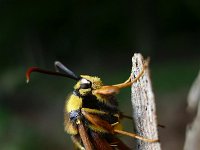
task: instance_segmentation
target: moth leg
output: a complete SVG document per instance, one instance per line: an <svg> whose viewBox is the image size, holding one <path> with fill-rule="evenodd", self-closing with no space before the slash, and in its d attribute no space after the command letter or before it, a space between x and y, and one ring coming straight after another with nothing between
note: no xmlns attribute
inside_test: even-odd
<svg viewBox="0 0 200 150"><path fill-rule="evenodd" d="M93 125L97 128L103 129L103 130L108 132L109 133L113 133L112 130L113 132L113 127L106 121L102 119L96 115L91 114L86 111L83 110L85 109L81 109L81 112L86 119Z"/></svg>
<svg viewBox="0 0 200 150"><path fill-rule="evenodd" d="M125 118L128 119L133 120L133 117L131 116L126 115L121 112L120 113L119 118L121 119ZM156 125L161 128L165 128L165 125L160 124Z"/></svg>
<svg viewBox="0 0 200 150"><path fill-rule="evenodd" d="M133 117L131 116L125 115L124 113L120 112L119 117L121 119L125 118L128 119L133 120Z"/></svg>
<svg viewBox="0 0 200 150"><path fill-rule="evenodd" d="M149 59L148 59L144 62L142 70L137 77L135 77L131 82L131 74L130 76L125 82L118 84L112 86L116 86L120 88L121 90L121 88L125 88L130 86L135 82L143 75L145 71L148 66L149 62Z"/></svg>
<svg viewBox="0 0 200 150"><path fill-rule="evenodd" d="M96 132L93 131L103 132L107 132L108 134L108 131L103 128L99 126L96 126L94 123L93 125L94 121L90 126L89 124L91 130L91 134L92 138L91 139L93 144L94 142L95 148L97 150L113 150L113 149L106 139L102 137ZM87 114L96 114L100 115L109 114L107 113L106 112L94 109L87 108L83 108L82 107L81 112L87 112ZM104 121L101 123L105 123L103 124L107 123L106 121L102 120L100 121ZM110 128L107 130L112 129ZM96 121L98 121L97 119ZM110 127L110 125L108 126Z"/></svg>
<svg viewBox="0 0 200 150"><path fill-rule="evenodd" d="M85 108L81 108L81 110L86 112L89 113L96 114L100 114L104 115L105 114L109 114L106 112L95 109Z"/></svg>
<svg viewBox="0 0 200 150"><path fill-rule="evenodd" d="M94 94L109 95L118 94L120 90L120 89L125 88L130 86L135 82L143 75L145 71L148 66L149 60L146 60L144 63L142 71L141 71L137 77L135 77L131 82L131 76L124 82L122 83L113 85L103 86L99 89L93 91Z"/></svg>
<svg viewBox="0 0 200 150"><path fill-rule="evenodd" d="M158 142L160 141L157 139L149 139L138 135L133 133L128 132L121 130L119 130L115 129L114 132L120 134L132 137L133 138L134 138L147 142L151 143Z"/></svg>
<svg viewBox="0 0 200 150"><path fill-rule="evenodd" d="M106 112L100 110L88 108L81 108L81 112L82 111L92 114L103 115L112 115L114 117L118 118L119 121L120 118L120 114L116 113L114 114L110 114Z"/></svg>
<svg viewBox="0 0 200 150"><path fill-rule="evenodd" d="M133 133L127 132L122 130L114 129L114 127L106 121L105 121L96 115L94 115L90 114L85 111L82 111L82 113L87 120L91 122L91 123L97 127L102 128L112 134L120 134L132 137L133 138L140 139L140 140L152 143L155 142L159 142L159 140L157 139L153 140L155 139L149 139L138 135Z"/></svg>
<svg viewBox="0 0 200 150"><path fill-rule="evenodd" d="M85 149L82 144L81 141L80 137L77 137L77 135L72 135L71 138L74 144L74 149L77 150L85 150Z"/></svg>

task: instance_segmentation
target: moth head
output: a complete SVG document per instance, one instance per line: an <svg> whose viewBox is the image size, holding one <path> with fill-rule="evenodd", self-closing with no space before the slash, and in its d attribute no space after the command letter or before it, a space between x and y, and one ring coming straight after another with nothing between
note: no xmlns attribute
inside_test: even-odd
<svg viewBox="0 0 200 150"><path fill-rule="evenodd" d="M80 75L81 78L80 79L74 87L74 89L78 91L80 94L80 95L84 96L91 93L93 89L94 90L101 88L103 84L100 78L93 76L84 75Z"/></svg>

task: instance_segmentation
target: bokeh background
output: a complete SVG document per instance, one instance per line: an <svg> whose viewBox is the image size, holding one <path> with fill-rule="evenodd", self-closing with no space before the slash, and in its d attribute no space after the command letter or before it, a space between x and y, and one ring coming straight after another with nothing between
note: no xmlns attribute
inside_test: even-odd
<svg viewBox="0 0 200 150"><path fill-rule="evenodd" d="M28 67L32 66L36 66L54 71L54 61L59 60L72 70L78 74L83 74L96 75L102 78L105 84L114 84L126 80L130 73L131 65L131 58L135 52L140 52L146 57L151 57L151 75L157 104L158 122L166 126L166 129L159 128L159 132L162 144L163 150L175 150L182 149L185 137L185 132L186 124L191 121L191 117L186 111L186 100L188 91L200 68L200 1L196 0L169 0L147 1L143 0L139 1L122 1L118 0L112 1L73 0L41 1L28 1L0 0L0 150L51 150L55 149L64 150L71 150L72 146L70 138L63 130L63 109L67 95L72 91L74 82L69 79L60 77L55 77L39 74L32 74L30 83L26 85L25 78L25 73ZM130 116L132 112L130 104L130 89L125 89L117 96L122 111ZM125 128L132 132L133 125L131 121L125 121ZM133 139L127 138L126 143L133 147Z"/></svg>

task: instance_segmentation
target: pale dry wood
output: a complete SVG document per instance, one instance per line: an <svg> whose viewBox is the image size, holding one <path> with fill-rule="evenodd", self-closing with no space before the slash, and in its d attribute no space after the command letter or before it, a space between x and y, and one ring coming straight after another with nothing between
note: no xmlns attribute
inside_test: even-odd
<svg viewBox="0 0 200 150"><path fill-rule="evenodd" d="M137 81L132 84L132 95L131 97L133 109L133 116L135 124L135 128L136 132L139 136L142 136L149 139L158 139L157 119L156 114L156 110L154 94L152 90L151 80L150 80L148 67L144 73L144 75L137 80ZM144 61L144 60L141 54L134 54L132 61L133 66L132 67L132 80L136 77L138 76L144 66L143 67ZM147 142L140 140L136 140L136 149L139 150L161 150L161 144L158 142L153 143Z"/></svg>
<svg viewBox="0 0 200 150"><path fill-rule="evenodd" d="M198 104L200 100L200 70L193 84L192 85L188 95L187 102L187 111L191 113L192 113L197 110Z"/></svg>
<svg viewBox="0 0 200 150"><path fill-rule="evenodd" d="M187 125L186 136L184 148L184 150L199 150L200 148L200 70L199 73L191 88L189 92L187 101L188 103L187 111L191 113L197 112L196 117L195 117L193 122Z"/></svg>

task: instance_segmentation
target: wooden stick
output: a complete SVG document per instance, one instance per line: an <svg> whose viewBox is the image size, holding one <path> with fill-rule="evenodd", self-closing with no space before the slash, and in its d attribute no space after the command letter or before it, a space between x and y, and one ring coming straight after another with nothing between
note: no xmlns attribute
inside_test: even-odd
<svg viewBox="0 0 200 150"><path fill-rule="evenodd" d="M200 70L199 73L190 90L188 96L188 100L187 98L188 105L187 109L188 113L195 113L196 111L196 116L194 117L193 122L192 122L187 125L185 141L184 148L184 150L198 150L200 147Z"/></svg>
<svg viewBox="0 0 200 150"><path fill-rule="evenodd" d="M149 75L148 67L147 67L143 76L140 77L136 83L135 81L132 85L132 95L131 97L133 109L133 116L135 124L136 134L143 137L150 139L158 139L157 121L156 114L156 110L155 103L154 94L152 90L151 81ZM132 71L132 78L130 79L134 80L142 70L144 66L144 60L141 54L134 54L132 61L133 66ZM151 143L140 140L136 140L136 149L139 150L161 150L161 146L159 142Z"/></svg>

